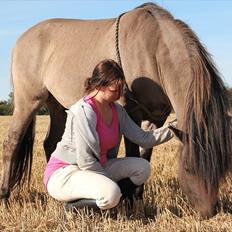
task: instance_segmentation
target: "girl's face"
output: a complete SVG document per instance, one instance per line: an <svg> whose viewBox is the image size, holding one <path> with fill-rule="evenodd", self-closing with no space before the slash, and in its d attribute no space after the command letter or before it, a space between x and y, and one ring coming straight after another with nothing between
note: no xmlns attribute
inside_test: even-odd
<svg viewBox="0 0 232 232"><path fill-rule="evenodd" d="M109 85L104 87L101 87L99 91L106 102L107 101L109 103L119 100L119 99L122 95L123 89L123 85L124 83L120 81L116 80Z"/></svg>

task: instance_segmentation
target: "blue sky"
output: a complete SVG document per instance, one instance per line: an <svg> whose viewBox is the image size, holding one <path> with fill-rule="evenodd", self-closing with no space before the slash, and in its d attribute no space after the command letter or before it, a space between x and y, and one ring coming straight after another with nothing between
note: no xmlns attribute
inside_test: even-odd
<svg viewBox="0 0 232 232"><path fill-rule="evenodd" d="M132 9L139 5L148 1L134 0L55 0L27 0L23 1L17 0L0 0L0 100L6 100L12 89L10 78L11 51L18 37L25 31L33 25L45 19L52 18L70 18L91 19L108 18L116 17L121 13ZM222 75L224 80L228 86L232 87L232 31L231 27L232 19L232 0L157 0L156 3L169 10L174 16L186 22L196 33L202 42L207 48L212 55L217 66Z"/></svg>

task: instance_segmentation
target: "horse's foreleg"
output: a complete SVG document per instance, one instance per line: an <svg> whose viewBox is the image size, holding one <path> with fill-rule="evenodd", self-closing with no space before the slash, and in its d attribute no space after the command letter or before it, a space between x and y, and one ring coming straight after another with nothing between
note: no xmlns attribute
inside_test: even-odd
<svg viewBox="0 0 232 232"><path fill-rule="evenodd" d="M48 132L45 140L44 141L44 148L46 156L47 161L48 161L52 153L55 149L56 148L56 144L61 140L62 135L64 131L65 126L66 118L65 108L60 105L55 99L52 95L50 95L47 102L47 105L49 109L50 115L50 124Z"/></svg>
<svg viewBox="0 0 232 232"><path fill-rule="evenodd" d="M136 144L132 142L128 139L125 136L124 139L125 144L126 156L129 157L140 157L140 155L139 146Z"/></svg>
<svg viewBox="0 0 232 232"><path fill-rule="evenodd" d="M154 130L159 127L161 127L163 125L164 121L158 121L154 123L152 123L148 121L143 121L141 127L145 130L147 131ZM140 156L150 162L151 160L151 159L153 148L148 149L142 148L140 148ZM141 198L142 198L144 190L144 186L142 185L143 186L139 186L136 191L136 197L140 199Z"/></svg>
<svg viewBox="0 0 232 232"><path fill-rule="evenodd" d="M33 120L36 110L40 106L39 102L32 104L28 102L20 108L17 104L15 107L8 133L3 143L2 164L2 176L0 193L0 197L6 202L10 195L10 189L20 184L22 177L25 177L25 171L29 177L27 172L31 167L32 157L28 157L32 155L33 127ZM27 141L24 140L26 135Z"/></svg>
<svg viewBox="0 0 232 232"><path fill-rule="evenodd" d="M125 148L126 156L129 157L140 157L140 153L139 146L131 141L125 137L124 138ZM140 127L141 126L142 118L142 113L140 111L136 111L134 112L130 110L134 108L132 107L135 107L133 102L128 101L126 105L124 106L126 110L130 116L133 121Z"/></svg>

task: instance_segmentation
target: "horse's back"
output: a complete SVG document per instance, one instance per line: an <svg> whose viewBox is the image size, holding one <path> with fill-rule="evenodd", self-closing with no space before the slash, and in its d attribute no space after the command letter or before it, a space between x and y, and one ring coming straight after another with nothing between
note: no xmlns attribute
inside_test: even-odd
<svg viewBox="0 0 232 232"><path fill-rule="evenodd" d="M37 84L39 92L43 86L43 92L50 92L64 107L68 107L82 96L84 80L90 76L95 65L100 61L107 58L116 59L116 19L98 20L51 19L40 23L30 29L18 40L13 57L13 81L14 85L19 79L24 81L28 86ZM118 42L121 54L124 72L127 78L128 85L132 86L135 78L140 77L146 77L154 80L159 84L156 67L149 61L156 55L157 45L160 38L160 33L158 19L149 13L147 9L140 8L131 11L123 15L119 30L120 37Z"/></svg>
<svg viewBox="0 0 232 232"><path fill-rule="evenodd" d="M14 49L12 68L12 74L14 88L27 89L31 86L37 86L32 91L38 95L40 91L45 92L45 89L51 93L66 107L75 101L80 97L84 79L91 75L91 71L96 63L100 60L113 56L114 52L111 47L114 35L113 32L114 19L104 20L86 20L64 19L51 19L42 22L34 26L24 33L18 40Z"/></svg>

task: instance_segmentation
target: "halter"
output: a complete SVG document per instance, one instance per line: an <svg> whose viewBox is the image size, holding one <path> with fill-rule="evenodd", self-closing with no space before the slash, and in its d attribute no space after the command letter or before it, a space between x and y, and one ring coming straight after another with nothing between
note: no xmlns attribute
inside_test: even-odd
<svg viewBox="0 0 232 232"><path fill-rule="evenodd" d="M129 112L130 114L135 112L141 110L147 114L150 120L151 119L153 121L158 121L162 120L163 117L166 119L166 116L161 116L158 117L151 112L146 106L138 101L131 90L130 90L126 81L125 80L124 91L124 96L131 101L137 105ZM116 18L115 38L115 42L116 58L118 63L123 70L121 59L119 48L119 24L121 17L127 12L125 12L121 14ZM169 110L167 108L163 111L162 115L166 115Z"/></svg>

